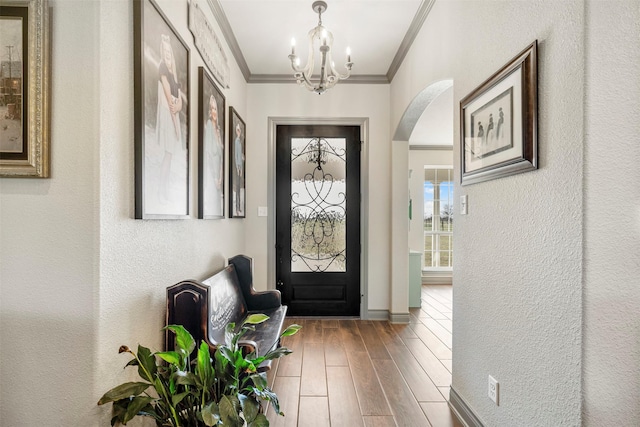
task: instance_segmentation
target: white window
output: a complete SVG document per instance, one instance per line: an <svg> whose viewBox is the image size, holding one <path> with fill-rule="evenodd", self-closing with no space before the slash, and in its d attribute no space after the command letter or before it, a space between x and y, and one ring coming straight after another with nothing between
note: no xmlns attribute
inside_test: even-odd
<svg viewBox="0 0 640 427"><path fill-rule="evenodd" d="M452 270L453 254L453 243L452 239L454 198L453 197L453 170L449 168L435 168L425 167L424 194L424 270Z"/></svg>

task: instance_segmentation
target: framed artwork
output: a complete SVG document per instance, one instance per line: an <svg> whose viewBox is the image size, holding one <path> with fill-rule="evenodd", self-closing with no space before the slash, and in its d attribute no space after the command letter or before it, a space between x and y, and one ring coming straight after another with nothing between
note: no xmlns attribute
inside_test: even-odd
<svg viewBox="0 0 640 427"><path fill-rule="evenodd" d="M24 177L45 178L49 177L49 154L50 146L49 123L50 64L49 37L49 12L47 0L3 0L0 9L0 89L0 177Z"/></svg>
<svg viewBox="0 0 640 427"><path fill-rule="evenodd" d="M523 51L468 95L460 101L461 141L461 185L472 184L523 172L538 169L537 152L537 39Z"/></svg>
<svg viewBox="0 0 640 427"><path fill-rule="evenodd" d="M224 196L225 124L225 98L215 84L210 76L202 66L198 70L199 94L199 113L198 118L199 128L198 151L198 219L213 219L224 218Z"/></svg>
<svg viewBox="0 0 640 427"><path fill-rule="evenodd" d="M246 127L244 122L233 107L229 107L229 139L230 143L229 170L229 218L244 218L246 205L245 178L246 162L245 164L246 152L245 140L246 134Z"/></svg>
<svg viewBox="0 0 640 427"><path fill-rule="evenodd" d="M189 48L153 0L135 0L133 4L134 10L134 103L135 161L135 219L170 219L189 218L189 122L190 116L189 83Z"/></svg>

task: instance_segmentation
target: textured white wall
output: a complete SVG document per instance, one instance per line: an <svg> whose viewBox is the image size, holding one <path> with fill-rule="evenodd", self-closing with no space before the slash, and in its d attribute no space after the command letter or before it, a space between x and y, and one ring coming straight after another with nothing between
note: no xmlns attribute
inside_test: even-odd
<svg viewBox="0 0 640 427"><path fill-rule="evenodd" d="M454 78L455 141L459 136L458 101L533 41L539 38L539 147L540 170L470 186L456 186L456 195L469 195L469 216L455 216L454 312L453 387L487 426L540 425L580 425L581 395L582 198L583 76L584 4L580 1L437 1L392 85L392 130L413 97L431 83L447 78ZM493 375L500 383L501 405L497 406L487 398L487 375ZM459 163L459 148L456 144L454 165Z"/></svg>
<svg viewBox="0 0 640 427"><path fill-rule="evenodd" d="M134 347L140 342L158 351L163 345L163 335L160 330L165 323L166 287L188 278L201 279L225 266L227 257L244 252L244 219L197 220L197 209L198 67L203 64L187 25L188 19L187 1L161 0L157 2L190 48L191 85L190 220L133 220L134 211L133 103L132 87L121 83L133 79L133 58L130 53L122 56L121 52L131 52L133 44L131 1L116 0L101 3L100 52L101 63L100 88L101 97L100 186L100 281L98 337L95 356L98 362L94 395L95 401L110 387L121 382L126 378L121 369L128 359L116 353L121 343ZM228 134L228 107L233 106L244 118L246 114L246 84L230 52L226 50L231 70L230 89L222 89L227 105L225 130ZM102 418L101 425L108 425L110 407L96 409ZM220 36L219 28L209 12L210 21Z"/></svg>
<svg viewBox="0 0 640 427"><path fill-rule="evenodd" d="M54 1L51 18L52 25L51 42L54 53L51 66L53 74L51 100L51 179L0 179L0 378L0 425L15 427L82 425L94 408L93 376L96 366L94 350L97 315L95 300L98 290L97 248L98 194L98 174L96 159L98 154L99 126L98 89L95 78L98 73L98 4L94 2Z"/></svg>
<svg viewBox="0 0 640 427"><path fill-rule="evenodd" d="M197 67L202 64L187 25L187 1L163 0L157 1L191 49L191 64L191 220L134 220L133 69L133 8L130 0L89 1L79 0L54 0L50 1L52 17L52 178L47 180L0 179L0 323L0 425L13 427L50 426L109 426L110 407L96 407L97 399L112 386L134 377L121 370L128 358L116 353L121 343L134 347L140 342L156 350L162 349L166 287L186 278L200 278L223 267L227 258L244 250L243 220L197 220ZM246 115L246 83L231 58L231 89L224 91L227 103ZM131 425L152 425L133 421Z"/></svg>
<svg viewBox="0 0 640 427"><path fill-rule="evenodd" d="M584 425L595 427L609 425L640 426L640 340L640 319L638 312L640 301L640 175L637 171L637 164L640 157L640 122L637 117L640 109L640 2L633 0L611 2L587 1L587 18L586 59L585 172L584 348L583 353Z"/></svg>
<svg viewBox="0 0 640 427"><path fill-rule="evenodd" d="M452 145L454 125L453 120L453 107L454 103L453 96L453 87L450 87L435 98L427 107L422 115L417 122L413 130L409 139L410 145Z"/></svg>
<svg viewBox="0 0 640 427"><path fill-rule="evenodd" d="M390 174L389 85L360 85L339 84L333 89L319 96L293 84L256 84L248 86L247 145L247 195L246 243L247 252L255 260L255 286L264 289L267 285L267 252L272 249L267 247L267 217L257 217L257 206L267 206L267 193L268 117L327 117L331 118L352 117L369 117L369 185L368 206L361 207L369 212L369 226L368 230L369 250L368 273L369 309L388 309L390 269Z"/></svg>

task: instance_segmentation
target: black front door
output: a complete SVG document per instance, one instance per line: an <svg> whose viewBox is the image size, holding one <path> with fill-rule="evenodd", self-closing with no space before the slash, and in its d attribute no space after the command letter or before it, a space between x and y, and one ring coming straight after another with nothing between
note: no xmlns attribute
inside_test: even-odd
<svg viewBox="0 0 640 427"><path fill-rule="evenodd" d="M358 316L360 308L360 127L319 125L290 126L278 125L276 133L276 275L278 286L291 315L338 316Z"/></svg>

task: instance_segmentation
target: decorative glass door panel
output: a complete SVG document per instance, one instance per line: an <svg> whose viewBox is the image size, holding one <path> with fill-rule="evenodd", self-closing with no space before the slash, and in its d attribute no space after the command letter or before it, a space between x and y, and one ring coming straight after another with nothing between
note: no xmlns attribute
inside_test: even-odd
<svg viewBox="0 0 640 427"><path fill-rule="evenodd" d="M306 126L278 126L276 142L276 268L278 287L292 315L358 315L360 303L360 128L356 126Z"/></svg>
<svg viewBox="0 0 640 427"><path fill-rule="evenodd" d="M292 138L291 143L291 272L346 272L346 201L347 197L346 180L346 140L342 138Z"/></svg>

